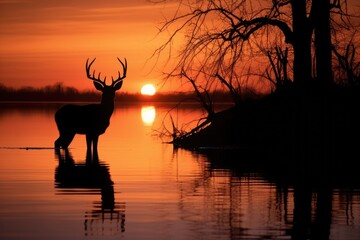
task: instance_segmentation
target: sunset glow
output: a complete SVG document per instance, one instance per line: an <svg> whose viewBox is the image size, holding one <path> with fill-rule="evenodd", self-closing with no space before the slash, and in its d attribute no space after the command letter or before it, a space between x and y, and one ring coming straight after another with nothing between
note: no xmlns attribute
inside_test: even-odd
<svg viewBox="0 0 360 240"><path fill-rule="evenodd" d="M156 91L155 87L151 84L145 84L141 89L141 94L144 95L153 96L156 92Z"/></svg>
<svg viewBox="0 0 360 240"><path fill-rule="evenodd" d="M129 80L125 81L122 91L135 93L140 88L142 79L149 76L155 79L159 79L159 72L153 71L154 63L149 59L155 49L165 40L157 36L159 23L165 14L161 13L165 10L167 15L172 14L172 3L166 4L166 11L163 4L155 4L145 0L129 0L119 1L115 0L86 2L78 0L68 1L53 0L53 1L39 0L35 1L0 1L0 56L0 84L17 88L28 86L37 88L61 82L64 86L74 87L80 90L93 90L93 85L87 80L84 68L87 58L98 58L93 67L105 77L117 76L119 65L115 57L127 59L129 68L128 73Z"/></svg>

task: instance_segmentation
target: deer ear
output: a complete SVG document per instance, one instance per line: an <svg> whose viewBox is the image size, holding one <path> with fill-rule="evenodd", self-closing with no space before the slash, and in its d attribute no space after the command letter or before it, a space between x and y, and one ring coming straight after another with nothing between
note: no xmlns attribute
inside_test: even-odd
<svg viewBox="0 0 360 240"><path fill-rule="evenodd" d="M94 81L93 83L96 89L100 91L102 91L104 89L103 85L98 82Z"/></svg>
<svg viewBox="0 0 360 240"><path fill-rule="evenodd" d="M117 91L118 90L122 87L123 81L122 80L116 83L115 84L113 88Z"/></svg>

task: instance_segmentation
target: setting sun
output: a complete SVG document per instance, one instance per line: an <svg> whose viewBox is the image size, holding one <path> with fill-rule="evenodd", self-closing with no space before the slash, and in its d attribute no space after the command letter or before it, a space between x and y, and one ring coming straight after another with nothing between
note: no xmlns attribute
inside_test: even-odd
<svg viewBox="0 0 360 240"><path fill-rule="evenodd" d="M151 84L145 84L141 89L141 94L144 95L152 96L153 95L157 92L156 91L155 87Z"/></svg>

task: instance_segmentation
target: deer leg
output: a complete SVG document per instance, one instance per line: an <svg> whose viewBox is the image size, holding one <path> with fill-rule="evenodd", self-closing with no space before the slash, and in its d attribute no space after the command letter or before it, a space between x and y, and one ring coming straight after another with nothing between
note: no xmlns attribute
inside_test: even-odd
<svg viewBox="0 0 360 240"><path fill-rule="evenodd" d="M86 157L87 159L91 159L92 156L91 151L91 144L93 140L92 136L90 134L86 134L86 140L87 148Z"/></svg>
<svg viewBox="0 0 360 240"><path fill-rule="evenodd" d="M70 144L72 141L75 135L75 133L67 133L62 136L62 134L60 135L61 141L61 143L60 144L63 149L67 149Z"/></svg>
<svg viewBox="0 0 360 240"><path fill-rule="evenodd" d="M100 136L96 135L93 137L93 156L94 160L98 160L98 152L97 148L98 142L98 137Z"/></svg>
<svg viewBox="0 0 360 240"><path fill-rule="evenodd" d="M61 134L58 139L54 142L54 145L55 149L60 149L60 148L62 144L62 139Z"/></svg>

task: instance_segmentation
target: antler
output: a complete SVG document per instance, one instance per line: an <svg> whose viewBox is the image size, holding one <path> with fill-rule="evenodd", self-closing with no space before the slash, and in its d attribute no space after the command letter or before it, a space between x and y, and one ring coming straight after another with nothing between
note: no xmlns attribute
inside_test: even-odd
<svg viewBox="0 0 360 240"><path fill-rule="evenodd" d="M96 82L97 82L103 86L105 86L106 76L105 77L103 81L101 79L101 73L100 71L98 75L96 79L95 74L95 69L91 75L90 70L90 69L92 65L96 59L95 57L89 64L89 57L86 62L86 73L88 78Z"/></svg>
<svg viewBox="0 0 360 240"><path fill-rule="evenodd" d="M95 69L91 75L90 71L91 67L94 62L95 62L96 58L94 58L89 64L89 57L86 62L86 73L88 78L102 85L103 87L106 86L106 77L105 75L104 80L101 80L101 72L99 72L97 77L95 77ZM118 83L122 81L126 76L127 70L127 61L125 57L125 62L123 62L117 57L118 60L122 66L123 70L123 72L122 77L120 71L118 71L118 77L115 81L113 77L112 78L112 82L111 86L113 87Z"/></svg>
<svg viewBox="0 0 360 240"><path fill-rule="evenodd" d="M125 58L125 63L124 63L117 57L118 60L122 66L123 70L123 73L122 77L120 71L118 71L118 77L115 81L113 77L112 78L112 86L114 86L119 82L123 80L126 76L127 70L127 61L125 57L124 60Z"/></svg>

